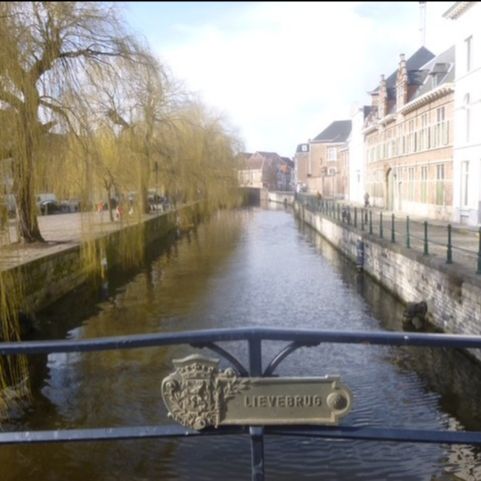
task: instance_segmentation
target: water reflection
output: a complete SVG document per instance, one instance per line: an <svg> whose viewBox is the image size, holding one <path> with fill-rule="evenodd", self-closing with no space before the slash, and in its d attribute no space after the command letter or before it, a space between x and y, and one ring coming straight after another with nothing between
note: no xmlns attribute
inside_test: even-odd
<svg viewBox="0 0 481 481"><path fill-rule="evenodd" d="M156 246L142 269L127 279L118 272L110 276L107 298L83 288L44 314L44 337L92 337L146 332L256 325L355 330L399 329L403 306L365 275L357 273L352 264L310 229L297 224L289 211L280 205L272 209L253 209L219 213L188 236L170 245ZM356 425L459 429L463 426L473 429L479 425L478 391L473 381L468 396L463 396L463 386L471 370L464 357L436 356L430 349L393 349L377 346L328 344L296 352L279 367L280 375L312 375L339 374L355 394L355 407L343 423ZM56 427L129 426L167 423L160 392L160 380L172 370L171 359L194 352L188 345L164 349L157 348L39 357L35 369L42 374L31 411L17 422L17 429L50 429ZM249 444L247 438L233 437L221 439L72 444L73 445L8 447L0 451L5 480L161 479L166 480L200 480L249 479ZM302 439L273 437L266 439L267 475L276 480L308 479L397 480L467 479L479 469L479 453L469 448L406 444ZM283 345L271 342L265 346L264 363L268 362ZM246 363L246 346L228 343L229 349Z"/></svg>

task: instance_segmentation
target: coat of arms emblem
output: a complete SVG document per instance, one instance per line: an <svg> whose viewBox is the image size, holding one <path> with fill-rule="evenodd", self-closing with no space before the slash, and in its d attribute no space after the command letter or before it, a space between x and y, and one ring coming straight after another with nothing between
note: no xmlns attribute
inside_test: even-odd
<svg viewBox="0 0 481 481"><path fill-rule="evenodd" d="M172 361L176 370L163 380L161 389L164 401L169 411L169 416L185 426L198 430L212 425L218 427L225 414L226 402L236 394L248 388L249 379L238 378L233 368L228 368L223 371L218 370L219 360L207 358L199 355L191 355L186 358Z"/></svg>

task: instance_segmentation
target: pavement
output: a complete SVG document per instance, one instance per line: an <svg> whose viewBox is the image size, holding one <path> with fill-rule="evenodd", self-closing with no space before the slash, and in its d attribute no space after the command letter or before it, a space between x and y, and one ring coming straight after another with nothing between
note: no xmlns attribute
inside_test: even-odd
<svg viewBox="0 0 481 481"><path fill-rule="evenodd" d="M17 243L17 234L14 220L8 221L8 230L0 231L0 271L10 269L22 264L30 262L38 258L66 250L87 240L119 230L129 225L163 214L159 211L146 215L139 219L135 216L127 217L121 221L110 221L108 211L100 212L76 213L57 214L38 217L40 231L46 243L23 244Z"/></svg>

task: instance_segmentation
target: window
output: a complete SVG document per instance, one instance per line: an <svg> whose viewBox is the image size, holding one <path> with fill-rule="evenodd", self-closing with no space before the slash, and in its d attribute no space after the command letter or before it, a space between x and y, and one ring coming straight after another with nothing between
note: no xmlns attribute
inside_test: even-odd
<svg viewBox="0 0 481 481"><path fill-rule="evenodd" d="M470 138L470 104L469 106L470 101L470 97L469 93L467 94L466 94L464 98L465 118L465 138L466 142L469 142Z"/></svg>
<svg viewBox="0 0 481 481"><path fill-rule="evenodd" d="M461 165L461 205L464 207L468 206L469 194L469 161L463 161Z"/></svg>
<svg viewBox="0 0 481 481"><path fill-rule="evenodd" d="M307 152L308 150L308 145L306 144L302 144L301 147L301 151L303 152Z"/></svg>
<svg viewBox="0 0 481 481"><path fill-rule="evenodd" d="M409 123L408 145L408 153L410 153L415 152L416 148L416 142L414 130L415 130L415 124L414 120L410 120Z"/></svg>
<svg viewBox="0 0 481 481"><path fill-rule="evenodd" d="M433 135L431 136L432 144L432 148L436 148L440 146L443 140L442 136L445 119L445 107L440 107L436 109L436 124L433 128Z"/></svg>
<svg viewBox="0 0 481 481"><path fill-rule="evenodd" d="M427 184L428 172L428 168L427 166L423 166L422 168L421 166L421 202L426 203L427 199Z"/></svg>
<svg viewBox="0 0 481 481"><path fill-rule="evenodd" d="M444 205L444 200L445 196L444 191L444 164L441 164L436 166L436 204L440 205Z"/></svg>
<svg viewBox="0 0 481 481"><path fill-rule="evenodd" d="M444 121L445 119L445 107L440 107L438 108L437 109L437 123L440 123Z"/></svg>
<svg viewBox="0 0 481 481"><path fill-rule="evenodd" d="M408 171L408 173L409 179L408 177L409 183L408 181L409 189L408 196L409 200L414 200L414 179L415 169L414 167L410 167Z"/></svg>
<svg viewBox="0 0 481 481"><path fill-rule="evenodd" d="M336 161L337 159L337 150L334 146L334 148L330 147L332 148L328 148L328 161Z"/></svg>
<svg viewBox="0 0 481 481"><path fill-rule="evenodd" d="M419 150L423 150L429 148L427 140L428 138L427 131L428 133L427 125L428 127L428 113L424 113L421 117L421 130L418 137L419 139Z"/></svg>
<svg viewBox="0 0 481 481"><path fill-rule="evenodd" d="M471 70L472 56L472 36L471 36L465 39L466 63L466 72L468 72Z"/></svg>

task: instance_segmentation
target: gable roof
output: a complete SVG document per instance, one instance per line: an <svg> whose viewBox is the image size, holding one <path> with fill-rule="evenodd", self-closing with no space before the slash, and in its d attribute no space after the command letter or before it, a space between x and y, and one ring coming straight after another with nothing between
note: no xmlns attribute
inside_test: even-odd
<svg viewBox="0 0 481 481"><path fill-rule="evenodd" d="M412 55L406 60L406 67L408 74L408 84L413 85L420 85L425 78L420 78L418 71L422 69L420 68L436 56L434 54L423 46L422 46ZM395 98L395 90L397 78L398 68L386 79L386 86L388 94L388 99ZM379 91L380 87L379 85L370 93L375 93Z"/></svg>
<svg viewBox="0 0 481 481"><path fill-rule="evenodd" d="M334 121L325 129L312 140L319 142L332 143L345 142L349 136L351 131L352 125L351 120L343 120L339 121Z"/></svg>
<svg viewBox="0 0 481 481"><path fill-rule="evenodd" d="M280 157L277 153L273 152L257 151L254 155L258 154L268 160L276 160L280 159Z"/></svg>

